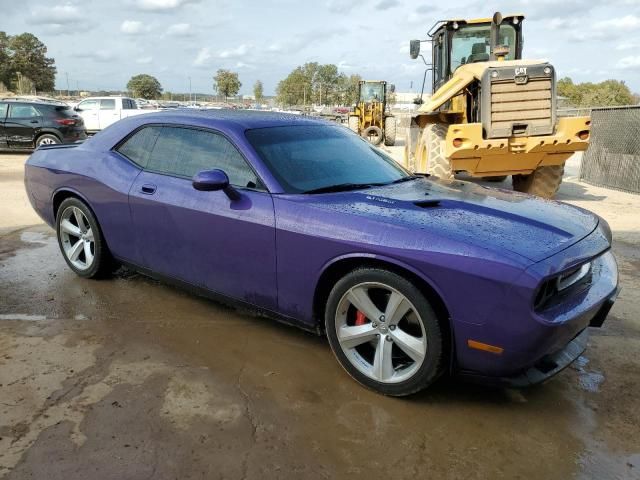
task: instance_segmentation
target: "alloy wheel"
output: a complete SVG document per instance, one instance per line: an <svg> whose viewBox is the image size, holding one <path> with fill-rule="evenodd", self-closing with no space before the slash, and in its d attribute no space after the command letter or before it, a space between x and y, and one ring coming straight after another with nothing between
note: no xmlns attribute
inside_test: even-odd
<svg viewBox="0 0 640 480"><path fill-rule="evenodd" d="M338 341L343 352L354 367L373 380L383 383L396 383L409 379L420 369L427 352L427 337L422 319L416 308L402 293L384 283L368 282L353 286L341 298L336 312L335 325Z"/></svg>
<svg viewBox="0 0 640 480"><path fill-rule="evenodd" d="M53 145L58 143L53 138L47 137L43 137L45 138L40 139L38 143L38 145Z"/></svg>
<svg viewBox="0 0 640 480"><path fill-rule="evenodd" d="M60 224L60 233L64 254L73 266L80 270L87 270L92 266L95 256L95 244L94 233L85 214L78 208L73 205L64 210Z"/></svg>

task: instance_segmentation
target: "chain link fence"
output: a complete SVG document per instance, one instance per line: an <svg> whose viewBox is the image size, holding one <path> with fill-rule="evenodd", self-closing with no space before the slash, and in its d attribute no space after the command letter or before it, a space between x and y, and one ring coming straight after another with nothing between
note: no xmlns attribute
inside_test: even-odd
<svg viewBox="0 0 640 480"><path fill-rule="evenodd" d="M634 193L640 193L640 106L628 106L626 107L617 107L595 108L591 109L591 130L590 145L583 157L580 173L580 180L593 185Z"/></svg>

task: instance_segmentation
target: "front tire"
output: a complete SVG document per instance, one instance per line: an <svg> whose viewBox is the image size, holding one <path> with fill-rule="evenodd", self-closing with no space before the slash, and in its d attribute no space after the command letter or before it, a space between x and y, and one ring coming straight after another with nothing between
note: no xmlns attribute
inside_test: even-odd
<svg viewBox="0 0 640 480"><path fill-rule="evenodd" d="M78 275L85 278L96 278L105 276L111 271L113 263L105 241L96 218L86 204L77 198L72 197L64 200L58 209L56 217L56 229L59 246L65 260L70 268Z"/></svg>
<svg viewBox="0 0 640 480"><path fill-rule="evenodd" d="M451 164L445 155L445 143L448 125L444 124L429 124L424 129L420 143L418 147L420 156L416 158L417 168L421 171L442 179L454 179L454 173Z"/></svg>
<svg viewBox="0 0 640 480"><path fill-rule="evenodd" d="M356 116L349 116L348 121L348 125L350 130L356 133L360 132L359 131L359 118Z"/></svg>
<svg viewBox="0 0 640 480"><path fill-rule="evenodd" d="M349 273L336 283L329 296L325 316L326 333L333 352L342 367L359 383L379 393L392 396L406 396L417 392L431 385L442 372L443 342L440 324L429 302L415 285L396 273L376 268L362 268Z"/></svg>

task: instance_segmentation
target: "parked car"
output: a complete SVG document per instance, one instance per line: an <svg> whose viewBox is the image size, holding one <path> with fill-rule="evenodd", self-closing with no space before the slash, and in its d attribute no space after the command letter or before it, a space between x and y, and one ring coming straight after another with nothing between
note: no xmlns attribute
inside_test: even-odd
<svg viewBox="0 0 640 480"><path fill-rule="evenodd" d="M57 233L60 249L69 267L81 277L97 277L110 273L113 260L204 294L250 307L281 320L327 336L336 358L348 373L360 383L387 395L408 395L428 386L444 373L455 373L494 382L520 386L545 380L573 362L585 349L589 326L601 326L617 294L618 272L611 250L611 231L604 220L586 210L518 193L489 189L469 183L413 176L380 151L346 129L324 121L278 113L179 110L125 119L78 146L40 148L26 163L26 186L32 206Z"/></svg>
<svg viewBox="0 0 640 480"><path fill-rule="evenodd" d="M66 143L72 143L86 139L86 134L83 120L67 105L61 102L54 102L41 100L17 99L8 98L0 100L0 149L32 149L42 145Z"/></svg>
<svg viewBox="0 0 640 480"><path fill-rule="evenodd" d="M121 119L158 110L143 109L139 109L135 100L127 97L90 97L78 103L75 109L83 118L88 132L94 133L103 129Z"/></svg>

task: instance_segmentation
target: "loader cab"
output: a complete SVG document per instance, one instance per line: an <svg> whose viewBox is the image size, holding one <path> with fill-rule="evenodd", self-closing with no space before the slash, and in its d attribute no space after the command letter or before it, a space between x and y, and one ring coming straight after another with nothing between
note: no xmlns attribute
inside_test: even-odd
<svg viewBox="0 0 640 480"><path fill-rule="evenodd" d="M429 33L432 45L432 61L433 67L432 92L436 91L451 78L457 68L466 64L491 61L491 41L492 19L479 19L477 20L450 20L438 22ZM521 26L525 16L519 15L503 17L499 27L496 45L506 47L503 60L517 60L522 58L523 39Z"/></svg>
<svg viewBox="0 0 640 480"><path fill-rule="evenodd" d="M386 82L382 81L359 81L359 102L361 103L384 102L386 93Z"/></svg>

